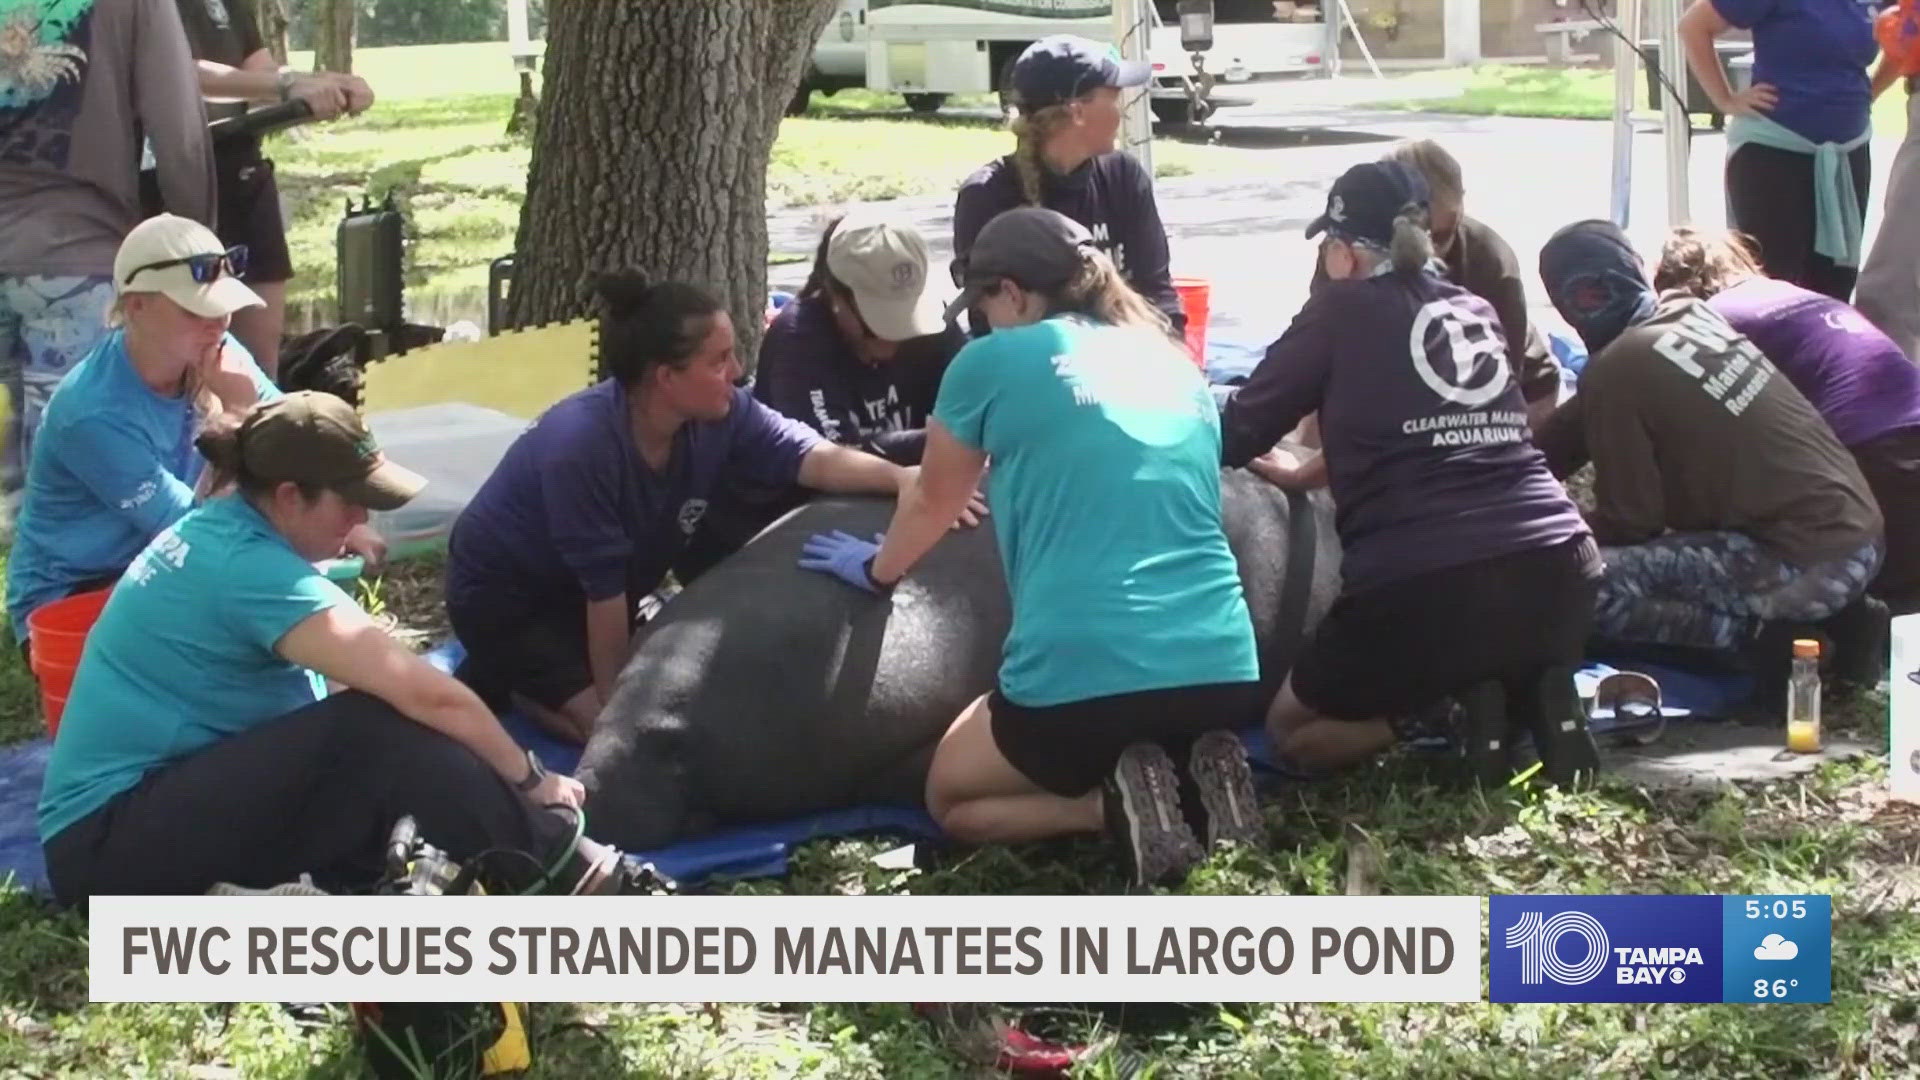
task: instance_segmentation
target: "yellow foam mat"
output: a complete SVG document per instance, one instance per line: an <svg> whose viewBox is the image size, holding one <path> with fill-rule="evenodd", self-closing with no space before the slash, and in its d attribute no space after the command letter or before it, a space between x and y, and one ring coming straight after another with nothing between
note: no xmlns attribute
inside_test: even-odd
<svg viewBox="0 0 1920 1080"><path fill-rule="evenodd" d="M597 366L597 321L576 321L505 332L473 342L442 342L369 363L364 372L361 396L363 414L451 402L464 402L532 420L560 399L592 384Z"/></svg>

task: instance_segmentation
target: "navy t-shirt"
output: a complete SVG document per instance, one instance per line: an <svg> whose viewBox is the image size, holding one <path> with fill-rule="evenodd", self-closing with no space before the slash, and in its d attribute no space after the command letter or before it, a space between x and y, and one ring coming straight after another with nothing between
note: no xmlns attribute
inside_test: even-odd
<svg viewBox="0 0 1920 1080"><path fill-rule="evenodd" d="M1344 588L1352 593L1412 575L1566 541L1589 532L1577 509L1530 440L1524 401L1509 364L1498 317L1488 302L1429 272L1329 282L1313 294L1223 413L1223 464L1237 468L1270 448L1305 416L1317 410L1343 554Z"/></svg>
<svg viewBox="0 0 1920 1080"><path fill-rule="evenodd" d="M788 303L770 324L761 345L753 395L777 412L808 425L834 443L855 447L903 465L919 465L924 448L925 430L946 369L968 337L958 327L949 325L944 332L899 343L894 359L878 365L862 362L842 337L827 300L803 298Z"/></svg>
<svg viewBox="0 0 1920 1080"><path fill-rule="evenodd" d="M1125 152L1116 151L1092 158L1064 177L1048 171L1043 173L1041 204L1084 225L1134 289L1168 316L1176 333L1185 329L1185 314L1171 280L1168 243L1153 195L1151 178L1137 160ZM986 224L1001 212L1028 204L1020 175L1011 155L983 165L963 182L956 199L953 227L956 281L976 236Z"/></svg>
<svg viewBox="0 0 1920 1080"><path fill-rule="evenodd" d="M449 539L448 602L505 613L544 611L627 594L631 600L659 585L699 523L713 491L725 475L736 472L771 485L793 484L805 453L823 440L808 427L778 415L737 387L727 417L716 421L689 421L676 433L665 470L657 472L642 459L631 433L626 393L609 379L554 404L516 440L456 522Z"/></svg>
<svg viewBox="0 0 1920 1080"><path fill-rule="evenodd" d="M1751 31L1754 42L1753 83L1773 85L1778 94L1776 106L1764 115L1813 142L1845 142L1861 134L1869 124L1872 101L1869 68L1878 52L1871 20L1885 4L1883 0L1712 0L1716 12L1732 26Z"/></svg>

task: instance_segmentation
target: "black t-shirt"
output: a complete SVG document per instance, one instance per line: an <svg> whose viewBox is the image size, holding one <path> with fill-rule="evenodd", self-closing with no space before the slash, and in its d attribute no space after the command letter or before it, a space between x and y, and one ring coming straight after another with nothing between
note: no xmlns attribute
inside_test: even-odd
<svg viewBox="0 0 1920 1080"><path fill-rule="evenodd" d="M186 32L192 54L196 60L206 60L237 68L250 56L266 47L252 11L252 0L175 0ZM207 107L209 119L218 119L246 112L246 105L235 102L208 102Z"/></svg>
<svg viewBox="0 0 1920 1080"><path fill-rule="evenodd" d="M1153 194L1152 180L1142 165L1128 153L1115 151L1092 158L1065 176L1045 172L1042 183L1041 204L1084 225L1132 288L1167 315L1175 333L1185 330L1186 317L1171 278L1168 241ZM981 167L964 181L956 197L953 225L955 270L962 270L978 232L998 213L1028 204L1018 170L1010 154ZM985 333L984 321L974 321L976 333Z"/></svg>

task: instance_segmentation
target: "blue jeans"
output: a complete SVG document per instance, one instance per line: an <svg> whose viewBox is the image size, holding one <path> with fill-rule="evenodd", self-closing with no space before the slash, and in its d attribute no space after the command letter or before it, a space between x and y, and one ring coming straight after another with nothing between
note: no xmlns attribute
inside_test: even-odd
<svg viewBox="0 0 1920 1080"><path fill-rule="evenodd" d="M0 276L0 382L4 382L10 406L5 432L0 434L0 491L10 493L23 487L35 434L49 397L62 378L108 334L107 315L115 297L110 276Z"/></svg>
<svg viewBox="0 0 1920 1080"><path fill-rule="evenodd" d="M1883 551L1877 538L1843 556L1804 566L1783 561L1744 534L1728 532L1672 533L1639 545L1601 548L1606 567L1595 609L1593 633L1602 639L1624 643L1657 644L1725 650L1749 641L1765 623L1781 621L1816 622L1830 617L1860 597L1880 566Z"/></svg>

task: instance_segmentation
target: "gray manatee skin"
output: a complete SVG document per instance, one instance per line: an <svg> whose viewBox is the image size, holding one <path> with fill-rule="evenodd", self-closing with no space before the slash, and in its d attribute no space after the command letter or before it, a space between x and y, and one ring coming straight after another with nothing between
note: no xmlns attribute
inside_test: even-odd
<svg viewBox="0 0 1920 1080"><path fill-rule="evenodd" d="M587 792L587 828L595 838L628 850L653 848L712 831L869 802L923 806L923 785L936 742L965 707L994 686L1012 614L991 521L947 534L886 599L795 564L809 535L837 529L868 538L887 529L895 504L890 498L821 497L792 512L683 590L642 631L576 771ZM1278 634L1291 514L1286 494L1249 472L1222 470L1223 520L1253 618L1268 697L1277 692L1303 634ZM1320 491L1304 503L1315 513L1317 546L1304 630L1319 622L1338 591L1340 549L1330 500ZM1257 714L1222 720L1235 726L1259 720Z"/></svg>

